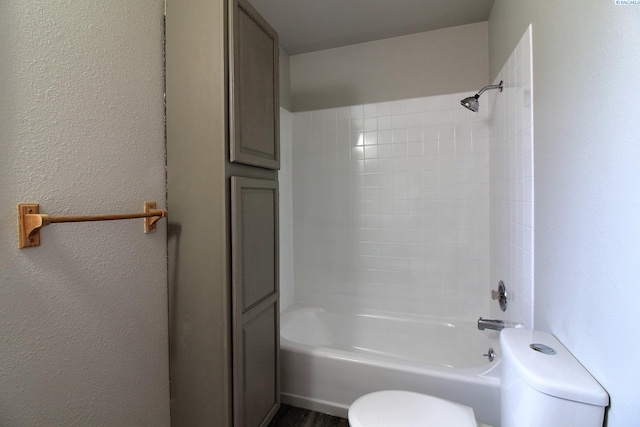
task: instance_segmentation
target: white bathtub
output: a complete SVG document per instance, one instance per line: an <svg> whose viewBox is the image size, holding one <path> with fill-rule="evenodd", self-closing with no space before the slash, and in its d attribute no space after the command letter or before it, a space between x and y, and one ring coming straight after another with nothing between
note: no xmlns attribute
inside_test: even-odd
<svg viewBox="0 0 640 427"><path fill-rule="evenodd" d="M401 316L361 311L357 313L296 304L281 315L281 389L283 403L346 417L349 405L359 397L373 391L395 389L425 393L458 402L473 407L477 419L483 423L499 425L499 367L500 354L498 333L494 331L478 331L475 322L455 321L417 316ZM491 362L483 355L492 347L498 356Z"/></svg>

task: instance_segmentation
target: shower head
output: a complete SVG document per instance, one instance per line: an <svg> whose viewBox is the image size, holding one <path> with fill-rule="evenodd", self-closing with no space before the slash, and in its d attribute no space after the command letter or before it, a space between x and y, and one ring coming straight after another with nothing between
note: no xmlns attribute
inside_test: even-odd
<svg viewBox="0 0 640 427"><path fill-rule="evenodd" d="M497 85L492 85L486 86L480 90L477 94L471 97L468 97L460 101L461 105L474 112L478 112L479 104L478 100L481 94L485 91L489 89L500 89L501 93L503 88L503 81L499 81L501 82Z"/></svg>
<svg viewBox="0 0 640 427"><path fill-rule="evenodd" d="M462 100L461 101L461 105L474 112L478 112L479 103L478 101L479 95L476 95L472 97L468 97Z"/></svg>

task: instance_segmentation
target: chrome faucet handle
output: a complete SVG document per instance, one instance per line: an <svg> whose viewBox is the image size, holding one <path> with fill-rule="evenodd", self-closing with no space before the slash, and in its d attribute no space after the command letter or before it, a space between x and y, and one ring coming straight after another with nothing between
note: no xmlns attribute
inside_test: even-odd
<svg viewBox="0 0 640 427"><path fill-rule="evenodd" d="M499 300L499 304L502 311L506 311L507 305L507 295L506 288L502 279L499 283L499 285L498 290L492 290L491 292L491 296L493 300Z"/></svg>

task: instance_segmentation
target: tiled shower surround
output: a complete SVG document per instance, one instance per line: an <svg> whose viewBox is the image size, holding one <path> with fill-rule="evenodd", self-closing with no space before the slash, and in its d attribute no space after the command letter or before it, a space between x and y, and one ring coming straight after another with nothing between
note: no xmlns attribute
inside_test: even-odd
<svg viewBox="0 0 640 427"><path fill-rule="evenodd" d="M500 279L506 283L509 296L508 310L503 314L492 304L492 315L501 316L514 323L522 323L529 328L533 328L533 225L533 111L531 45L531 27L529 27L495 81L503 80L505 89L502 94L492 97L491 132L491 285L496 290Z"/></svg>
<svg viewBox="0 0 640 427"><path fill-rule="evenodd" d="M504 80L505 91L489 90L480 99L480 113L472 113L459 104L460 99L470 96L471 92L307 112L293 113L292 141L294 297L297 302L343 307L351 307L475 320L480 316L490 316L533 327L533 155L531 33L529 28L494 83ZM509 294L509 307L506 313L499 311L497 302L490 300L490 289L497 289L499 279L505 281Z"/></svg>
<svg viewBox="0 0 640 427"><path fill-rule="evenodd" d="M489 129L487 108L476 115L460 106L459 101L470 93L460 93L430 97L293 114L293 173L295 300L301 302L470 319L489 314Z"/></svg>

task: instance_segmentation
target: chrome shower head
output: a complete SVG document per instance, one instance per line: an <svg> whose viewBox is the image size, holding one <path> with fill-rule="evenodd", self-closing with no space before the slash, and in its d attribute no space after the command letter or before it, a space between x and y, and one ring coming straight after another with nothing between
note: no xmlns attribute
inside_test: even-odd
<svg viewBox="0 0 640 427"><path fill-rule="evenodd" d="M478 112L479 104L478 100L481 94L485 91L489 89L500 89L501 93L503 89L503 81L499 81L501 82L497 85L492 85L486 86L480 90L477 94L471 97L468 97L460 101L461 105L470 110L474 112Z"/></svg>
<svg viewBox="0 0 640 427"><path fill-rule="evenodd" d="M461 100L461 105L474 112L478 112L479 104L478 100L479 96L480 95L475 95L475 96L465 98L465 99Z"/></svg>

